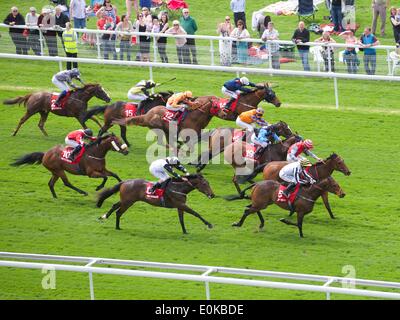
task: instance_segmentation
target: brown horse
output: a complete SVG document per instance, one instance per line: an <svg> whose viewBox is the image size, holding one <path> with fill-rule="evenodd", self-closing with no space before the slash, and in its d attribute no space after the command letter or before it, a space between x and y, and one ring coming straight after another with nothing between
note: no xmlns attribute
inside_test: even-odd
<svg viewBox="0 0 400 320"><path fill-rule="evenodd" d="M351 175L351 172L346 165L343 159L337 154L334 153L322 162L319 162L310 167L309 174L316 180L321 180L326 178L330 176L333 172L335 170L340 172L347 176ZM279 173L282 168L290 162L284 161L273 161L275 162L268 163L263 170L263 176L264 180L274 180L280 182L284 182L279 178ZM321 196L324 202L326 208L331 218L334 219L334 216L329 203L328 197L328 193L324 192Z"/></svg>
<svg viewBox="0 0 400 320"><path fill-rule="evenodd" d="M323 192L330 192L335 194L342 198L345 194L336 181L331 176L309 187L302 186L299 191L296 199L293 205L295 210L297 213L297 223L291 222L283 218L279 220L289 225L294 225L298 227L300 237L303 237L302 225L304 216L306 214L312 212L316 200ZM286 210L290 210L287 202L278 201L278 197L280 185L278 182L271 180L265 180L256 184L253 189L251 195L251 204L247 206L242 217L239 222L233 223L232 226L241 227L248 215L253 213L257 213L261 223L259 227L261 230L264 226L264 220L260 211L266 208L273 203Z"/></svg>
<svg viewBox="0 0 400 320"><path fill-rule="evenodd" d="M196 166L198 172L202 171L206 166L210 160L219 154L224 151L225 147L233 143L237 140L236 133L239 133L239 141L245 141L250 142L250 136L246 134L247 131L241 129L233 128L218 128L213 130L209 137L209 147L208 151L204 151L198 158L198 162ZM293 134L289 126L283 121L280 121L274 125L277 127L277 135L287 138Z"/></svg>
<svg viewBox="0 0 400 320"><path fill-rule="evenodd" d="M261 172L266 164L273 161L281 161L286 159L288 149L293 144L302 139L298 135L293 135L280 143L269 145L263 152L257 160L250 159L245 157L246 149L249 145L244 141L237 141L227 146L224 151L224 159L236 170L232 180L239 194L240 198L244 198L244 192L241 191L239 184L241 184L250 181L260 172ZM237 172L240 171L240 174Z"/></svg>
<svg viewBox="0 0 400 320"><path fill-rule="evenodd" d="M45 131L44 126L50 112L60 116L75 117L85 130L87 127L84 122L84 118L86 113L88 102L92 97L96 97L108 103L111 100L109 96L99 84L86 84L84 87L77 89L72 92L65 105L64 108L56 110L51 110L51 101L52 93L46 92L40 92L28 94L28 95L6 100L2 103L6 105L20 104L23 103L27 110L25 114L21 119L13 134L15 136L23 124L34 114L39 113L40 115L40 120L38 126L44 135L47 136L47 132ZM96 119L92 118L97 124L101 127L100 123Z"/></svg>
<svg viewBox="0 0 400 320"><path fill-rule="evenodd" d="M207 180L201 174L193 174L181 179L172 178L167 185L164 195L164 200L146 197L146 191L149 181L141 179L134 179L123 181L111 188L102 191L99 195L97 203L97 207L101 207L105 199L120 191L120 201L114 204L108 212L99 218L99 220L107 219L116 209L116 229L120 231L120 219L123 213L137 201L142 201L154 206L170 208L177 208L180 223L184 234L187 233L184 223L184 218L183 214L186 212L198 218L209 228L214 227L208 222L202 216L186 205L187 194L196 189L210 198L216 197L215 196Z"/></svg>
<svg viewBox="0 0 400 320"><path fill-rule="evenodd" d="M58 145L45 152L36 152L22 156L10 165L17 166L25 164L41 164L53 174L48 184L54 198L57 198L54 188L56 182L60 177L66 186L86 196L86 192L77 188L70 183L64 171L77 175L84 175L93 178L103 178L103 182L95 190L103 188L109 175L121 181L118 175L106 169L106 165L105 158L108 151L113 150L126 155L128 154L127 145L121 145L120 139L113 134L109 134L99 138L95 141L86 146L86 150L78 164L71 164L66 162L61 159L61 155L63 147Z"/></svg>
<svg viewBox="0 0 400 320"><path fill-rule="evenodd" d="M274 92L269 84L266 82L264 83L257 83L255 90L249 93L244 93L240 95L238 100L236 109L234 111L230 110L226 113L227 112L223 112L220 117L226 120L232 121L236 120L237 116L243 112L256 108L260 102L264 100L269 103L273 104L276 107L280 107L281 103L279 99Z"/></svg>
<svg viewBox="0 0 400 320"><path fill-rule="evenodd" d="M119 101L114 104L92 108L88 110L84 118L84 122L96 115L104 112L104 124L101 128L98 134L100 136L105 133L108 129L112 127L114 119L115 120L125 119L129 113L130 110L126 111L125 106L130 103L128 102ZM135 115L140 115L145 114L151 109L156 106L165 105L168 99L174 92L160 92L155 95L153 99L143 101L140 106L140 111L138 108ZM120 125L121 136L124 141L129 147L130 145L126 137L126 125Z"/></svg>

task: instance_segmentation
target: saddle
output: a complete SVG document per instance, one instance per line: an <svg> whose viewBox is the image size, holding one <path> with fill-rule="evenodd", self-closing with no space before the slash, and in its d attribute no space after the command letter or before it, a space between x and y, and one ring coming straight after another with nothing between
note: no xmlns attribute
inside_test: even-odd
<svg viewBox="0 0 400 320"><path fill-rule="evenodd" d="M124 107L124 115L126 118L135 116L137 111L138 104L132 103L126 103Z"/></svg>
<svg viewBox="0 0 400 320"><path fill-rule="evenodd" d="M256 146L252 144L246 143L246 147L242 155L245 158L250 160L257 161L257 159L255 157L256 154L255 153L257 148Z"/></svg>
<svg viewBox="0 0 400 320"><path fill-rule="evenodd" d="M235 129L232 137L232 143L240 140L245 141L246 139L246 131L244 130L239 129Z"/></svg>
<svg viewBox="0 0 400 320"><path fill-rule="evenodd" d="M78 154L74 159L73 161L69 160L69 157L74 149L73 147L67 146L61 151L61 160L66 162L70 164L79 164L85 151L85 146L83 146Z"/></svg>
<svg viewBox="0 0 400 320"><path fill-rule="evenodd" d="M289 201L293 204L296 199L300 188L300 184L298 183L295 188L293 192L287 197L283 194L283 191L287 189L287 186L281 184L279 188L277 200L279 202L283 202L285 203Z"/></svg>
<svg viewBox="0 0 400 320"><path fill-rule="evenodd" d="M210 112L213 115L217 115L221 110L225 110L225 107L229 100L230 99L224 98L213 98L212 101L212 106ZM231 105L229 109L231 112L235 112L236 110L237 104L239 97L231 104Z"/></svg>
<svg viewBox="0 0 400 320"><path fill-rule="evenodd" d="M165 188L157 188L153 193L150 191L154 184L155 183L149 182L146 186L146 196L147 198L158 199L163 201L164 194L165 192Z"/></svg>
<svg viewBox="0 0 400 320"><path fill-rule="evenodd" d="M166 122L169 123L172 121L176 122L178 126L182 121L183 121L186 116L188 112L186 109L183 111L177 110L179 111L174 111L166 109L166 111L162 119Z"/></svg>
<svg viewBox="0 0 400 320"><path fill-rule="evenodd" d="M68 100L73 91L68 91L66 95L63 97L59 103L59 107L56 106L55 103L58 98L59 94L60 93L53 93L51 97L51 110L60 110L64 108L66 103Z"/></svg>

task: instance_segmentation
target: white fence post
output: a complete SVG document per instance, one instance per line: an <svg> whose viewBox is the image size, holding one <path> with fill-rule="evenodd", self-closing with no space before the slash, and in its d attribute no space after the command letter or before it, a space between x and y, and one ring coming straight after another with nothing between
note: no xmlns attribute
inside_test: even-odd
<svg viewBox="0 0 400 320"><path fill-rule="evenodd" d="M214 48L213 41L214 40L210 39L210 52L211 62L211 66L214 66L215 65L214 56Z"/></svg>
<svg viewBox="0 0 400 320"><path fill-rule="evenodd" d="M96 35L96 39L97 55L98 59L101 59L101 46L100 35L98 32Z"/></svg>
<svg viewBox="0 0 400 320"><path fill-rule="evenodd" d="M41 56L44 56L44 41L43 34L41 29L39 29L39 36L40 48Z"/></svg>
<svg viewBox="0 0 400 320"><path fill-rule="evenodd" d="M334 81L334 87L335 97L335 101L336 109L338 110L339 108L339 104L338 89L337 79L335 76Z"/></svg>

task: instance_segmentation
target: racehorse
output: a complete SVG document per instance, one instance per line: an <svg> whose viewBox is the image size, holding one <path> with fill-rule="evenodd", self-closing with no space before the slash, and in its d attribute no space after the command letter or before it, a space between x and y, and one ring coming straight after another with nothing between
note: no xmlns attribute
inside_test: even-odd
<svg viewBox="0 0 400 320"><path fill-rule="evenodd" d="M103 182L95 190L103 188L109 175L121 181L118 175L106 169L105 157L109 150L113 150L126 155L128 154L127 145L121 145L120 139L113 134L109 134L99 138L85 147L85 151L79 163L75 164L66 162L60 158L63 150L62 146L58 145L45 152L36 152L24 155L11 164L13 166L20 166L24 164L41 164L53 174L48 184L53 197L57 198L54 188L56 182L60 177L65 185L83 195L89 195L84 191L79 189L71 184L66 176L65 171L77 175L84 175L93 178L103 178Z"/></svg>
<svg viewBox="0 0 400 320"><path fill-rule="evenodd" d="M187 194L196 189L210 198L216 197L215 196L207 180L200 174L192 174L182 179L172 178L166 187L163 200L149 197L145 193L150 182L142 179L132 179L121 182L111 188L103 190L99 195L97 203L97 207L101 207L105 199L120 191L120 201L114 204L110 210L99 218L99 220L107 219L116 209L116 229L120 231L120 219L123 213L137 201L142 201L154 206L170 208L177 208L180 223L184 234L188 234L184 224L184 213L186 212L200 219L210 230L213 226L198 213L186 205Z"/></svg>
<svg viewBox="0 0 400 320"><path fill-rule="evenodd" d="M23 103L27 110L25 114L21 119L13 134L15 136L23 124L34 114L39 113L40 115L40 119L38 127L46 137L48 135L44 128L44 126L50 112L60 116L75 117L85 130L87 127L84 122L84 118L86 113L88 102L92 97L96 97L106 102L107 103L111 101L109 96L99 84L87 84L80 88L73 90L65 105L62 109L51 110L52 98L52 93L46 92L40 92L28 94L28 95L6 100L3 103L7 105L19 104ZM90 118L94 121L101 127L100 123L95 118Z"/></svg>
<svg viewBox="0 0 400 320"><path fill-rule="evenodd" d="M295 210L297 213L297 223L291 222L283 218L279 220L286 224L298 226L300 237L303 237L302 223L305 214L312 212L316 200L323 192L330 192L336 194L341 198L345 196L345 194L336 181L331 177L319 181L309 187L301 186L298 192L297 197L293 205ZM257 183L254 187L251 194L251 199L252 203L245 209L242 217L239 222L233 223L232 226L241 227L248 215L256 212L261 222L259 227L261 230L264 226L264 220L260 211L266 208L273 203L286 210L290 210L287 201L279 201L278 197L279 193L280 185L278 182L271 180L265 180Z"/></svg>
<svg viewBox="0 0 400 320"><path fill-rule="evenodd" d="M108 129L112 127L114 120L124 119L127 117L134 116L133 111L136 109L136 115L146 114L149 110L156 106L165 105L168 99L174 92L160 92L151 100L146 100L142 102L140 106L140 110L136 108L136 104L120 101L110 105L95 107L88 110L84 118L84 122L96 115L100 113L104 113L104 124L101 128L98 134L100 136L105 133ZM124 141L129 147L130 145L126 137L126 125L120 125L121 136Z"/></svg>
<svg viewBox="0 0 400 320"><path fill-rule="evenodd" d="M210 160L219 154L224 151L225 147L233 143L237 140L245 141L249 141L249 137L246 130L239 129L235 128L218 128L214 129L209 137L209 147L208 151L204 151L198 158L198 162L196 166L198 172L202 171L206 166ZM277 135L287 138L293 134L287 123L280 121L274 125L277 127Z"/></svg>
<svg viewBox="0 0 400 320"><path fill-rule="evenodd" d="M263 100L272 104L276 107L280 107L281 103L279 99L276 95L274 91L272 90L271 85L266 82L264 83L256 83L256 89L249 93L244 93L240 95L237 101L236 107L233 111L232 105L228 112L224 112L219 116L223 119L231 121L235 121L238 115L242 113L251 109L257 108L258 104Z"/></svg>
<svg viewBox="0 0 400 320"><path fill-rule="evenodd" d="M351 175L351 172L346 165L343 159L337 154L333 153L326 159L311 166L307 173L317 180L321 180L326 178L330 176L333 172L335 170L340 172L347 176ZM280 170L290 162L284 161L274 161L266 165L263 170L263 176L264 180L272 180L280 182L283 182L279 175ZM329 214L332 219L335 219L329 203L328 197L328 193L322 193L321 197Z"/></svg>
<svg viewBox="0 0 400 320"><path fill-rule="evenodd" d="M244 197L244 191L241 191L239 184L241 184L252 180L258 173L262 171L266 164L273 161L281 161L286 159L288 149L293 144L301 140L301 137L297 135L293 135L281 142L269 145L262 153L257 160L247 157L248 147L253 147L244 141L237 141L227 146L224 151L224 159L236 170L232 180L241 199ZM236 174L240 170L242 174Z"/></svg>

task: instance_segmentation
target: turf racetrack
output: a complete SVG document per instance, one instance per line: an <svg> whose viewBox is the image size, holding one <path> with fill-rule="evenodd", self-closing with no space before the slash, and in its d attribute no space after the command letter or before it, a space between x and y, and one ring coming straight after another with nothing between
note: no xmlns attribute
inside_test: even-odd
<svg viewBox="0 0 400 320"><path fill-rule="evenodd" d="M105 212L118 197L109 198L100 210L95 207L95 188L101 181L78 176L69 176L73 184L90 193L86 198L63 186L60 180L55 187L60 199L53 199L47 185L50 175L43 166L10 167L9 163L18 156L35 151L45 151L56 144L63 143L65 135L70 131L79 127L75 119L50 115L46 127L50 137L43 137L37 126L39 117L35 116L26 123L16 137L11 137L11 133L24 112L23 107L0 105L0 212L0 251L88 256L259 269L278 271L343 276L342 268L347 265L354 266L358 278L394 281L400 281L398 258L400 245L399 240L398 161L399 155L397 139L400 114L395 95L398 85L394 83L339 81L341 109L334 110L333 86L330 80L250 76L253 81L272 80L280 86L275 90L283 103L279 109L262 102L269 122L283 120L305 137L313 139L317 156L326 157L333 151L341 155L353 173L349 178L335 171L334 176L348 195L342 200L330 194L330 200L336 219L331 221L320 200L312 213L306 216L304 223L305 239L300 239L296 228L279 223L279 218L288 216L286 212L273 205L263 213L266 219L265 231L257 232L258 218L251 215L241 229L231 227L231 223L239 219L248 200L228 202L219 197L211 201L197 191L190 194L188 204L213 224L214 228L209 230L197 219L189 215L184 216L189 235L182 235L176 211L154 207L141 203L134 205L121 219L121 231L115 230L115 214L105 223L98 223L95 219ZM94 275L96 299L201 299L205 297L203 284L175 281ZM89 299L87 275L57 272L57 290L43 290L41 286L42 273L38 270L1 269L0 299ZM16 70L12 75L4 73L0 75L0 100L42 89L52 90L49 76L58 70L58 63L47 63L1 60L0 68ZM144 140L148 128L128 127L128 138L132 144L129 155L125 157L112 151L107 158L108 168L124 178L151 178L145 156L146 149L151 143ZM190 89L197 95L220 94L220 85L233 74L225 73L193 72L155 69L154 73L156 81L163 82L175 75L178 79L162 88L177 91ZM99 81L111 95L114 101L125 98L126 91L133 82L148 76L147 69L82 65L81 69L87 81ZM211 298L216 299L324 299L324 294L222 285L211 285ZM219 196L235 193L234 186L230 182L233 171L229 165L210 165L204 172L215 193ZM230 126L234 124L214 118L209 127ZM101 104L99 100L93 99L90 106ZM111 177L106 186L115 185ZM334 299L352 297L333 295ZM89 122L91 128L97 130L94 123Z"/></svg>

